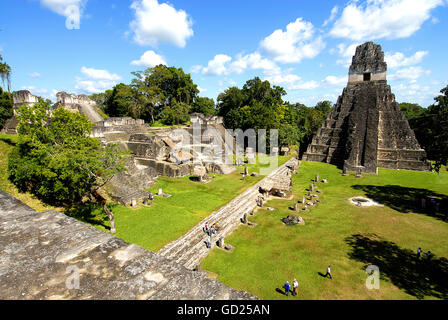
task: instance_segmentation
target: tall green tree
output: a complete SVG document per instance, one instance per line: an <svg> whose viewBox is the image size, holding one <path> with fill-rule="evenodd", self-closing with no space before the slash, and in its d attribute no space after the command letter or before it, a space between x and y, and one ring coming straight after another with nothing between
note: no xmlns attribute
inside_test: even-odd
<svg viewBox="0 0 448 320"><path fill-rule="evenodd" d="M160 65L150 68L143 71L132 73L135 77L131 83L131 87L137 91L146 114L150 116L152 123L159 118L167 124L176 124L172 122L181 119L188 119L188 113L199 92L197 86L192 80L190 74L185 74L182 68L168 67L164 65ZM179 113L179 117L172 117L173 112Z"/></svg>
<svg viewBox="0 0 448 320"><path fill-rule="evenodd" d="M70 112L62 107L51 111L49 105L41 99L38 103L30 107L24 105L17 111L19 137L17 145L12 149L8 159L8 175L11 182L22 192L29 192L45 203L68 208L91 198L98 188L105 184L117 173L123 171L126 158L126 154L118 150L116 146L111 145L105 146L100 143L98 139L89 136L92 126L85 115Z"/></svg>
<svg viewBox="0 0 448 320"><path fill-rule="evenodd" d="M6 62L2 62L3 60L3 58L0 54L0 77L4 86L6 80L7 85L7 89L9 93L10 90L11 68Z"/></svg>
<svg viewBox="0 0 448 320"><path fill-rule="evenodd" d="M399 104L400 108L400 110L404 113L407 120L408 120L424 115L426 109L417 104L413 103L404 102Z"/></svg>
<svg viewBox="0 0 448 320"><path fill-rule="evenodd" d="M440 91L443 94L434 98L435 102L433 105L429 106L427 110L421 115L411 119L409 122L412 129L413 129L420 144L425 150L429 159L434 161L434 169L438 172L442 165L448 165L448 85Z"/></svg>
<svg viewBox="0 0 448 320"><path fill-rule="evenodd" d="M7 120L13 116L13 98L11 93L4 91L0 86L0 129L2 129L6 121Z"/></svg>
<svg viewBox="0 0 448 320"><path fill-rule="evenodd" d="M215 103L213 99L206 97L197 97L194 102L192 106L191 111L193 113L200 113L206 115L211 115L216 114Z"/></svg>

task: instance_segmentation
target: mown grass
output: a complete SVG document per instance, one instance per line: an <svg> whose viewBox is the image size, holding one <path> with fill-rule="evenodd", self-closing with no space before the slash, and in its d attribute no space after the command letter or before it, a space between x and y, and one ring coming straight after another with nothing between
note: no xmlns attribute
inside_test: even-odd
<svg viewBox="0 0 448 320"><path fill-rule="evenodd" d="M408 171L399 171L380 169L378 175L364 175L360 180L352 176L342 177L336 167L321 163L303 162L298 174L293 177L294 200L271 200L266 204L276 211L261 210L250 220L258 224L255 228L240 227L225 241L236 247L231 254L216 247L201 264L203 268L218 275L218 280L234 288L248 291L264 299L427 299L448 298L448 173L443 169L440 174ZM289 209L306 191L316 173L329 180L329 184L319 184L322 191L321 203L310 211L297 213L305 219L306 226L285 226L280 219L295 213ZM365 285L367 276L365 269L370 263L380 267L380 290L368 290ZM445 202L440 213L428 212L419 208L420 198L424 196L435 196ZM357 208L346 200L354 196L368 196L382 202L385 207ZM295 277L299 283L299 295L293 298L281 294L283 284L289 279L290 284ZM429 263L414 260L417 247L435 254L433 261ZM333 280L323 278L319 273L325 274L326 268L331 263Z"/></svg>
<svg viewBox="0 0 448 320"><path fill-rule="evenodd" d="M153 251L157 251L170 242L175 240L187 232L204 218L230 201L249 187L261 180L265 175L260 175L256 177L249 176L242 180L243 167L239 167L236 171L227 175L216 175L211 182L204 184L191 180L190 177L178 178L158 177L156 185L149 190L156 194L159 188L172 196L168 198L155 197L152 205L148 207L142 206L140 208L134 209L118 205L113 208L116 218L117 236L128 242L136 244ZM268 167L258 163L248 165L250 172L258 172L261 167ZM282 164L287 161L289 157L279 157L279 163Z"/></svg>

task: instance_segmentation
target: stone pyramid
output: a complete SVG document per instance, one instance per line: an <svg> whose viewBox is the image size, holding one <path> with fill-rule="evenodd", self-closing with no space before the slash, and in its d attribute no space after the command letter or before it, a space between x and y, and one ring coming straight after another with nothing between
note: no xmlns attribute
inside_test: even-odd
<svg viewBox="0 0 448 320"><path fill-rule="evenodd" d="M348 83L328 117L324 122L304 154L301 160L331 163L348 171L360 171L370 173L377 173L377 168L401 169L425 171L430 171L430 165L426 158L426 153L419 145L414 133L396 101L386 80L387 65L384 60L384 54L380 46L371 42L367 42L357 47L350 67Z"/></svg>

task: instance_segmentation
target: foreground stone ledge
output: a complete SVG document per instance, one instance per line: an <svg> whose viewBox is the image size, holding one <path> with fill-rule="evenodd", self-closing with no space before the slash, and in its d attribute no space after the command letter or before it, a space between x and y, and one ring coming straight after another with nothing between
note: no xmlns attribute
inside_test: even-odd
<svg viewBox="0 0 448 320"><path fill-rule="evenodd" d="M172 300L186 299L197 300L224 300L228 299L243 300L258 299L249 293L235 290L215 280L210 280L206 274L189 270L179 264L133 244L129 244L118 238L53 210L38 213L26 205L0 189L0 299L122 299L139 299ZM73 266L79 270L79 289L68 289L66 283L73 284Z"/></svg>

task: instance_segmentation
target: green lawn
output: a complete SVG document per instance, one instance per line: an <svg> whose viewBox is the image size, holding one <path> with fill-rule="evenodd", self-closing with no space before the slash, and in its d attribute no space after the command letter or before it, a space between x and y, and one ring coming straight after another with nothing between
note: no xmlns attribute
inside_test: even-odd
<svg viewBox="0 0 448 320"><path fill-rule="evenodd" d="M285 226L280 219L294 213L288 208L293 205L293 200L270 200L266 206L274 207L276 211L259 210L256 216L248 219L258 224L255 228L240 227L225 241L236 247L231 254L216 247L201 264L202 268L216 274L218 280L231 287L252 293L263 299L427 299L448 298L448 221L447 217L448 197L448 172L444 169L440 174L380 169L378 175L365 175L358 180L354 175L342 177L336 167L322 163L302 162L298 175L293 176L293 191L295 200L301 199L316 173L329 180L329 184L319 184L322 191L321 203L309 212L298 213L305 219L306 226ZM430 195L436 196L445 201L444 214L427 213L418 206L420 197ZM367 274L364 269L371 264L378 265L381 277L379 290L368 290L365 285ZM358 208L348 203L347 199L354 196L367 196L382 202L385 207ZM299 283L299 297L287 297L278 292L287 279L291 283L295 277ZM414 254L418 246L435 254L433 261L428 264L415 261ZM319 273L325 274L328 264L332 265L333 280L323 278Z"/></svg>
<svg viewBox="0 0 448 320"><path fill-rule="evenodd" d="M117 236L128 242L136 244L153 251L157 251L170 242L175 240L187 232L204 218L230 201L249 187L261 180L264 176L240 178L244 167L240 167L229 175L217 175L211 182L204 184L190 180L190 177L176 178L159 177L155 186L150 189L153 193L157 193L158 188L162 188L164 193L172 194L171 198L164 198L156 197L152 206L134 209L118 205L113 208L116 218ZM258 172L262 165L259 163L248 165L250 172ZM290 157L279 157L279 164L285 163ZM108 225L106 220L104 225Z"/></svg>

